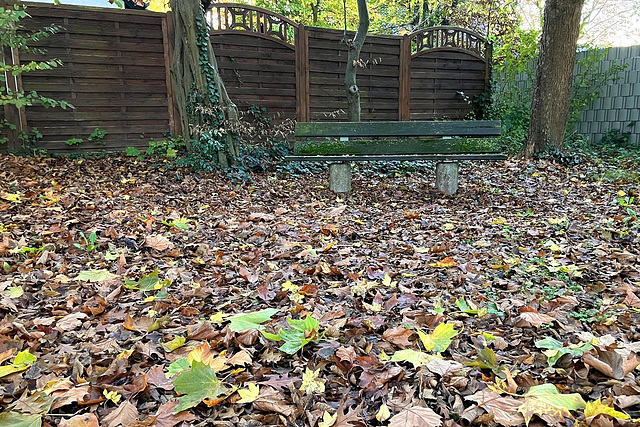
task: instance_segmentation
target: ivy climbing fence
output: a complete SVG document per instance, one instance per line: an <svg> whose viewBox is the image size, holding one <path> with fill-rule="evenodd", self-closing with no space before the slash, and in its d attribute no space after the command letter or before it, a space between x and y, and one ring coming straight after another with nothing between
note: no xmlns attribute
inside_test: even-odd
<svg viewBox="0 0 640 427"><path fill-rule="evenodd" d="M17 88L68 101L76 107L72 110L50 109L34 106L16 110L8 105L0 114L0 120L7 119L16 129L9 132L9 149L16 150L21 145L17 133L37 129L42 136L36 147L54 152L122 150L128 147L146 148L150 139L159 139L178 130L179 122L173 102L170 68L174 35L169 14L84 7L27 3L31 18L24 21L28 29L57 25L60 31L37 44L47 55L5 50L2 55L7 63L21 63L53 57L61 59L65 65L54 69L26 73L20 78L7 78ZM223 79L233 101L243 110L254 106L266 108L268 114L306 121L346 120L346 99L343 83L347 57L345 40L353 37L353 33L301 25L273 12L253 6L222 3L212 5L206 13L211 39ZM471 99L489 90L491 47L481 35L469 30L453 27L433 27L402 36L369 35L362 50L358 79L362 100L363 121L462 119L471 111ZM97 127L106 132L105 137L88 139Z"/></svg>

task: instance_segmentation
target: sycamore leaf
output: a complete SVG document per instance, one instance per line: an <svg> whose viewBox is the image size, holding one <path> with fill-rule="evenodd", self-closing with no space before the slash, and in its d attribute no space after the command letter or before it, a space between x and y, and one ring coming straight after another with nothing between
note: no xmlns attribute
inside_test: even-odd
<svg viewBox="0 0 640 427"><path fill-rule="evenodd" d="M303 375L300 390L305 392L307 394L311 394L315 392L323 393L325 390L325 379L319 379L320 369L315 370L315 371L307 367Z"/></svg>
<svg viewBox="0 0 640 427"><path fill-rule="evenodd" d="M85 271L81 271L76 278L78 280L92 282L101 282L114 279L119 277L119 276L111 273L106 270L87 270Z"/></svg>
<svg viewBox="0 0 640 427"><path fill-rule="evenodd" d="M477 315L479 318L487 314L487 308L480 308L472 301L467 302L465 298L461 298L455 301L455 305L459 308L461 312L468 314Z"/></svg>
<svg viewBox="0 0 640 427"><path fill-rule="evenodd" d="M165 377L169 378L172 377L181 372L188 370L191 366L188 358L180 358L171 363L168 368L168 372Z"/></svg>
<svg viewBox="0 0 640 427"><path fill-rule="evenodd" d="M614 418L621 419L625 420L630 418L630 416L622 412L616 410L612 407L606 405L602 403L600 399L596 400L597 401L587 403L584 410L585 416L588 419L602 414L610 416Z"/></svg>
<svg viewBox="0 0 640 427"><path fill-rule="evenodd" d="M405 361L413 364L414 368L425 366L435 358L435 357L423 352L409 349L402 350L396 351L393 355L390 360L396 362L401 362Z"/></svg>
<svg viewBox="0 0 640 427"><path fill-rule="evenodd" d="M428 335L420 330L417 330L419 336L426 350L441 353L445 351L452 342L452 338L456 336L459 332L454 329L454 325L449 323L441 323L436 327L432 333Z"/></svg>
<svg viewBox="0 0 640 427"><path fill-rule="evenodd" d="M173 381L176 392L184 395L179 400L179 404L174 408L173 413L175 414L195 406L205 399L214 399L228 391L228 390L216 376L214 371L207 365L198 361L194 361L190 370L181 372Z"/></svg>
<svg viewBox="0 0 640 427"><path fill-rule="evenodd" d="M493 350L487 347L485 347L481 349L476 349L478 356L478 358L472 361L464 363L468 366L472 366L477 367L481 369L489 369L497 375L504 367L498 367L497 356Z"/></svg>
<svg viewBox="0 0 640 427"><path fill-rule="evenodd" d="M36 357L27 350L23 350L16 355L13 362L10 365L0 366L0 378L4 377L8 375L28 369L37 359Z"/></svg>
<svg viewBox="0 0 640 427"><path fill-rule="evenodd" d="M169 352L171 352L185 345L186 339L185 337L181 336L177 336L172 339L172 340L162 344L163 347Z"/></svg>
<svg viewBox="0 0 640 427"><path fill-rule="evenodd" d="M550 424L558 424L563 423L565 417L572 418L569 411L585 408L586 404L580 395L576 393L570 394L561 394L553 384L542 384L530 388L528 392L524 395L525 399L523 404L519 406L518 411L523 414L527 426L532 418L535 414L545 421Z"/></svg>
<svg viewBox="0 0 640 427"><path fill-rule="evenodd" d="M442 423L442 418L430 408L420 407L411 407L402 411L390 419L389 427L439 427Z"/></svg>
<svg viewBox="0 0 640 427"><path fill-rule="evenodd" d="M230 317L230 330L236 332L241 332L252 329L260 329L261 325L260 324L270 320L273 315L279 311L273 308L269 308L267 309L251 313L239 314Z"/></svg>
<svg viewBox="0 0 640 427"><path fill-rule="evenodd" d="M42 416L39 414L24 414L17 412L4 412L0 414L0 426L7 427L40 427L42 424Z"/></svg>
<svg viewBox="0 0 640 427"><path fill-rule="evenodd" d="M250 403L254 401L258 398L259 394L259 386L254 383L249 383L247 389L239 389L238 392L241 398L237 403Z"/></svg>
<svg viewBox="0 0 640 427"><path fill-rule="evenodd" d="M517 410L522 402L510 396L504 397L488 388L486 388L471 395L464 399L476 402L478 406L483 409L488 413L493 415L493 420L499 424L507 427L516 426L520 426L524 420L521 414Z"/></svg>
<svg viewBox="0 0 640 427"><path fill-rule="evenodd" d="M1 198L15 203L20 203L22 202L21 198L21 194L19 192L13 193L15 194L3 192L0 195Z"/></svg>

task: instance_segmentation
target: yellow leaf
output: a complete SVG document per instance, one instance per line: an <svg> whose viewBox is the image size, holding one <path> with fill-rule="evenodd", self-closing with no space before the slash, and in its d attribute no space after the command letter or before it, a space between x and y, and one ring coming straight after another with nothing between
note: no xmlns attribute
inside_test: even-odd
<svg viewBox="0 0 640 427"><path fill-rule="evenodd" d="M17 192L14 194L2 192L1 194L0 192L0 197L8 201L10 201L16 203L21 203L21 196L19 192Z"/></svg>
<svg viewBox="0 0 640 427"><path fill-rule="evenodd" d="M443 229L449 231L449 230L453 230L456 226L455 225L450 223L445 223L447 224L443 224L442 227Z"/></svg>
<svg viewBox="0 0 640 427"><path fill-rule="evenodd" d="M259 386L254 383L249 383L247 389L239 389L238 392L241 398L237 403L250 403L254 401L258 398L259 392Z"/></svg>
<svg viewBox="0 0 640 427"><path fill-rule="evenodd" d="M128 359L132 354L134 350L133 348L131 349L125 350L120 353L117 355L117 359Z"/></svg>
<svg viewBox="0 0 640 427"><path fill-rule="evenodd" d="M324 411L323 417L321 421L319 421L318 426L319 427L329 427L333 426L337 419L337 414L331 415L326 411Z"/></svg>
<svg viewBox="0 0 640 427"><path fill-rule="evenodd" d="M490 223L494 225L501 225L506 223L508 221L503 217L497 217L499 218L494 218L490 220Z"/></svg>
<svg viewBox="0 0 640 427"><path fill-rule="evenodd" d="M380 407L375 417L379 422L383 422L387 420L390 416L390 411L386 403L383 403Z"/></svg>
<svg viewBox="0 0 640 427"><path fill-rule="evenodd" d="M416 368L421 366L425 366L433 360L434 356L428 354L423 352L409 349L402 350L396 351L390 360L396 362L400 362L405 361L410 363Z"/></svg>
<svg viewBox="0 0 640 427"><path fill-rule="evenodd" d="M445 351L451 343L453 338L458 334L458 331L454 329L454 325L450 323L441 323L436 327L432 333L428 335L420 330L417 330L419 337L423 344L426 350L441 353Z"/></svg>
<svg viewBox="0 0 640 427"><path fill-rule="evenodd" d="M297 292L299 290L299 286L292 284L292 282L291 281L287 281L282 284L282 289L285 291L293 292Z"/></svg>
<svg viewBox="0 0 640 427"><path fill-rule="evenodd" d="M186 342L186 338L182 336L177 336L172 339L172 340L162 344L165 349L169 352L171 352L183 346L184 346L185 342Z"/></svg>
<svg viewBox="0 0 640 427"><path fill-rule="evenodd" d="M28 350L25 350L20 352L16 355L12 364L4 366L0 366L0 378L1 378L14 373L26 370L37 360L35 356L31 354Z"/></svg>
<svg viewBox="0 0 640 427"><path fill-rule="evenodd" d="M321 393L325 391L325 380L320 378L319 377L320 369L316 370L312 370L307 367L303 375L302 382L300 389L306 393L310 394L314 392L319 392Z"/></svg>
<svg viewBox="0 0 640 427"><path fill-rule="evenodd" d="M446 268L458 266L455 260L451 257L447 257L442 260L435 263L430 263L429 266L439 268Z"/></svg>
<svg viewBox="0 0 640 427"><path fill-rule="evenodd" d="M225 314L221 312L218 312L210 316L210 321L213 323L222 323L224 320Z"/></svg>
<svg viewBox="0 0 640 427"><path fill-rule="evenodd" d="M382 308L381 304L374 302L373 304L369 304L365 302L364 301L363 306L368 310L374 312L379 312L383 309Z"/></svg>
<svg viewBox="0 0 640 427"><path fill-rule="evenodd" d="M113 403L117 405L120 400L122 396L118 393L115 391L109 391L105 390L103 390L103 394L107 399L112 401Z"/></svg>
<svg viewBox="0 0 640 427"><path fill-rule="evenodd" d="M382 285L386 287L396 287L397 282L392 282L392 281L391 277L387 274L385 274L385 276L382 282Z"/></svg>
<svg viewBox="0 0 640 427"><path fill-rule="evenodd" d="M540 384L542 385L532 386L524 396L525 400L523 404L519 406L518 411L524 416L527 426L532 418L535 414L549 424L559 424L564 422L564 418L571 418L570 410L575 410L585 408L586 404L580 395L576 393L570 394L561 394L553 384Z"/></svg>
<svg viewBox="0 0 640 427"><path fill-rule="evenodd" d="M621 419L630 419L629 415L628 415L602 403L600 399L596 400L596 401L587 403L584 411L585 413L585 418L590 418L602 414L610 416L614 418Z"/></svg>
<svg viewBox="0 0 640 427"><path fill-rule="evenodd" d="M391 358L391 357L387 355L384 351L381 351L378 358L380 362L384 363L390 360Z"/></svg>
<svg viewBox="0 0 640 427"><path fill-rule="evenodd" d="M618 192L618 196L621 197L622 197L626 196L626 192L622 190L619 190Z"/></svg>

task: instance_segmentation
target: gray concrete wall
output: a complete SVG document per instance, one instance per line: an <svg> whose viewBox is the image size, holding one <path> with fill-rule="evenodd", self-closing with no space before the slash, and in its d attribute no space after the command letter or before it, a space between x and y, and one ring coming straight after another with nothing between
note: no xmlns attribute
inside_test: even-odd
<svg viewBox="0 0 640 427"><path fill-rule="evenodd" d="M577 125L577 132L587 136L592 142L600 142L604 134L609 130L616 129L631 133L630 142L636 144L640 144L640 45L636 46L610 48L605 59L600 62L600 71L606 70L614 64L628 63L628 68L621 72L619 80L602 88L598 99L584 109ZM524 73L517 80L517 86L521 88L531 85ZM578 52L577 60L584 58L587 52ZM627 126L635 122L633 127ZM579 72L577 65L575 72Z"/></svg>

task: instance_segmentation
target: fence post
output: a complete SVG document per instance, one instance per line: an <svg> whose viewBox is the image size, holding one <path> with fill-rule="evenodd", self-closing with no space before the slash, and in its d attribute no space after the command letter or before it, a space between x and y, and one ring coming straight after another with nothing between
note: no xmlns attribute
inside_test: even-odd
<svg viewBox="0 0 640 427"><path fill-rule="evenodd" d="M174 31L172 14L171 10L163 16L162 21L163 45L164 52L165 74L169 119L169 125L171 134L175 137L181 134L181 123L179 119L179 114L176 108L171 73L171 67L173 59L174 39Z"/></svg>
<svg viewBox="0 0 640 427"><path fill-rule="evenodd" d="M491 81L492 65L493 47L491 43L487 43L485 53L485 92L489 93L491 90Z"/></svg>
<svg viewBox="0 0 640 427"><path fill-rule="evenodd" d="M411 72L410 66L411 56L411 40L410 35L404 35L400 44L399 69L399 98L398 102L399 114L399 121L410 121L410 100Z"/></svg>
<svg viewBox="0 0 640 427"><path fill-rule="evenodd" d="M310 122L309 82L309 62L308 39L308 32L306 28L303 24L299 24L296 33L294 43L295 51L296 73L296 117L298 122Z"/></svg>
<svg viewBox="0 0 640 427"><path fill-rule="evenodd" d="M5 119L12 128L7 127L8 144L7 145L8 151L19 151L21 146L19 136L21 131L27 132L26 107L17 108L13 105L7 103L4 107L4 113ZM15 93L23 91L21 75L13 76L10 70L6 70L4 75L8 91ZM2 47L3 62L8 66L19 65L20 63L18 48Z"/></svg>

